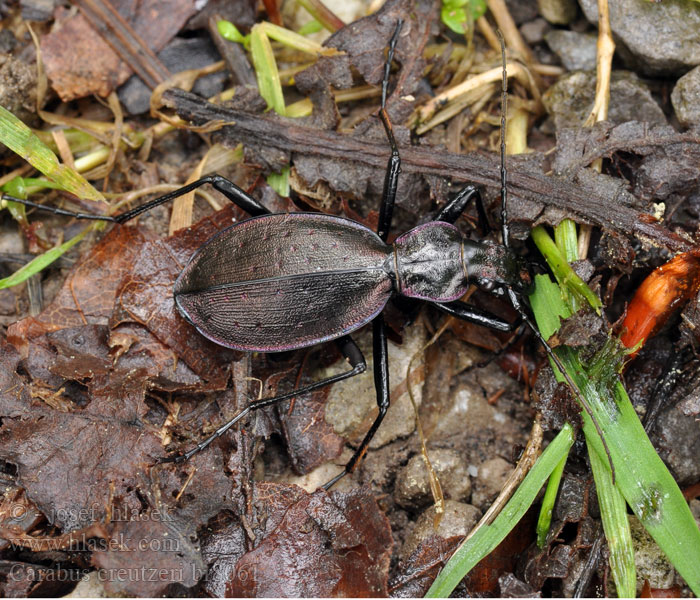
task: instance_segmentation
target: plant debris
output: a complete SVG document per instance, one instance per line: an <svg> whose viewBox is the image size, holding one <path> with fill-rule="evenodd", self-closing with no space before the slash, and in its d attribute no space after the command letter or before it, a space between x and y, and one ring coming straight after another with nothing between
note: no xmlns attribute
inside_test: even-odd
<svg viewBox="0 0 700 600"><path fill-rule="evenodd" d="M509 82L508 149L523 152L507 158L508 211L514 246L539 272L541 260L525 240L533 227L571 219L592 233L576 267L602 299L601 312L577 311L549 341L595 362L614 330L637 355L626 355L626 384L660 454L690 496L700 491L697 454L698 286L694 276L700 203L700 125L669 91L692 80L683 74L696 64L697 30L682 38L679 56L668 56L667 19L687 9L686 27L700 19L700 4L648 4L637 22L659 21L659 31L638 33L612 4L610 20L628 74L614 77L611 119L581 129L597 90L589 68L594 40L594 2L582 0L559 16L530 2L510 9L492 2L486 16L475 8L464 36L447 30L436 0L388 0L371 14L348 18L320 12L310 25L305 10L243 2L154 2L130 3L81 0L75 7L36 12L38 50L13 3L1 9L0 103L36 129L7 144L42 172L56 153L52 173L79 173L119 208L95 208L40 178L30 165L4 149L0 182L5 193L47 205L117 214L213 171L223 174L275 212L311 211L339 215L376 229L390 146L377 112L388 42L401 20L385 103L402 159L392 236L428 221L466 182L484 189L486 216L470 207L456 225L480 242L500 219L499 84L491 80L460 95L454 91L502 68L496 26L506 38ZM208 238L249 216L205 187L194 204L194 220L174 218L170 237L160 208L126 225L92 225L2 202L9 217L0 224L0 288L20 263L32 269L22 285L0 290L0 551L0 594L7 597L81 594L95 576L97 593L122 596L313 597L423 596L479 518L509 482L534 416L543 428L527 444L537 455L567 423L579 428L586 417L568 387L557 383L530 336L482 329L400 298L385 310L390 336L392 409L360 466L330 491L319 488L344 465L376 414L370 354L365 375L255 411L185 463L159 462L189 451L257 399L287 393L347 366L334 344L269 355L224 349L198 334L176 309L172 287L183 268ZM533 508L459 583L455 594L486 597L602 595L611 593L608 555L590 466L575 436L549 524L538 542ZM646 597L689 595L689 589L671 567L662 574L638 568L637 592ZM267 75L249 52L252 26L269 44L283 111L268 110ZM661 272L671 294L651 327L633 294ZM437 514L414 417L420 418L429 455L448 499L448 514ZM511 306L493 294L471 288L468 302L517 325ZM199 49L192 70L181 74L184 61L167 59L170 46ZM230 20L240 42L228 42L219 34L218 14ZM658 490L649 490L644 518L664 509ZM586 41L588 55L575 57L565 38ZM325 24L335 31L320 42L307 34ZM681 263L693 271L685 280L667 266ZM359 346L369 349L368 336L358 331ZM417 411L406 402L411 388Z"/></svg>
<svg viewBox="0 0 700 600"><path fill-rule="evenodd" d="M55 18L56 28L42 38L41 46L46 72L54 88L64 102L91 94L106 96L131 75L133 68L148 74L149 82L153 88L167 77L167 71L153 72L138 64L153 56L153 51L160 51L165 45L195 12L193 3L177 1L164 2L160 1L139 2L136 11L130 2L116 2L112 4L86 0L80 3L82 12L78 13L59 8ZM131 35L131 39L125 42L123 33L110 36L107 41L94 28L99 23L108 32L115 22ZM90 18L86 18L83 10L89 10ZM111 45L119 43L116 49ZM130 59L125 63L125 57Z"/></svg>

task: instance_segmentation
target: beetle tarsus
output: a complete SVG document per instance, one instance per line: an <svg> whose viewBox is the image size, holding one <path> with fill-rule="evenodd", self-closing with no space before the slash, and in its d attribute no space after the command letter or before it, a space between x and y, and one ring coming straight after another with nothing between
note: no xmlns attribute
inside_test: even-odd
<svg viewBox="0 0 700 600"><path fill-rule="evenodd" d="M384 109L386 105L386 100L388 92L389 76L392 62L401 29L404 21L401 19L397 20L395 29L388 45L387 58L384 65L384 71L382 81L382 94L381 105Z"/></svg>

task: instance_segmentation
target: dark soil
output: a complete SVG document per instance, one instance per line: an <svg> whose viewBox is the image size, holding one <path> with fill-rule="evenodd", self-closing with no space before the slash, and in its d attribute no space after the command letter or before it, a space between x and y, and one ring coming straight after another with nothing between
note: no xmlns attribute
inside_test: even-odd
<svg viewBox="0 0 700 600"><path fill-rule="evenodd" d="M168 596L422 596L458 544L490 506L521 456L537 413L543 417L546 444L565 420L578 421L568 392L554 383L542 351L505 298L475 288L468 302L513 323L515 334L505 334L453 319L423 303L405 299L390 302L384 313L389 332L391 406L361 465L327 492L322 487L347 462L376 417L371 326L352 334L368 360L367 373L255 412L184 464L158 462L190 449L258 398L276 396L348 368L334 343L284 353L246 353L223 348L199 335L174 307L172 285L190 258L213 234L248 216L209 187L206 192L225 208L215 210L198 196L189 226L168 235L169 206L157 208L127 226L109 225L19 286L0 290L0 594L7 597L81 595ZM343 27L324 43L339 50L294 75L295 86L285 86L286 104L309 97L312 115L294 119L266 112L245 52L218 37L208 18L222 12L245 32L264 18L251 2L213 2L200 13L184 2L142 2L137 15L124 3L114 3L152 53L175 42L212 60L214 38L227 68L191 92L173 88L158 95L158 118L182 119L177 130L153 136L151 151L121 143L108 170L86 175L97 189L118 193L187 180L210 148L223 167L215 168L274 212L312 211L344 216L376 229L389 147L378 113L378 96L336 104L333 90L381 84L387 44L399 18L404 20L386 105L403 158L391 239L428 220L467 182L481 187L492 231L500 221L499 82L443 123L418 136L416 114L433 96L454 86L461 68L473 74L500 67L500 55L476 29L471 49L440 22L438 5L430 0L390 0L376 13ZM556 225L564 216L593 228L588 255L575 267L604 301L603 321L583 315L567 323L556 342L591 348L613 330L643 278L676 253L695 250L700 212L700 133L670 98L674 84L690 67L622 51L612 67L638 74L614 82L610 120L585 129L575 110L589 111L596 85L585 56L567 54L566 40L546 41L553 31L591 37L595 30L577 6L565 26L545 22L534 1L513 3L510 8L540 70L536 83L543 105L520 80L510 83L510 105L526 109L530 154L508 158L509 217L515 250L534 264L543 262L526 236L534 224ZM132 131L157 133L156 117L142 114L136 71L145 83L200 64L114 51L108 33L98 33L92 17L60 7L44 14L33 2L0 3L0 104L37 128L77 124L66 117L127 124ZM581 435L567 465L545 549L535 545L536 504L498 548L472 571L454 592L461 596L599 596L613 593L592 477ZM700 496L700 403L697 398L698 285L685 281L687 304L670 306L652 339L627 368L623 379L647 432L690 501ZM0 221L0 278L83 229L83 222L35 210L17 224L5 210ZM673 571L639 569L639 591L689 594ZM32 11L50 87L37 114L36 53L22 15ZM416 414L447 504L438 520L416 424ZM456 225L475 240L499 241L472 205ZM33 201L96 212L87 203L51 190L32 195ZM0 175L39 176L2 146ZM289 197L277 195L265 177L291 165ZM310 57L274 45L280 68L307 63ZM117 89L126 112L115 116L101 97ZM233 85L237 93L224 105L203 100ZM298 27L283 6L283 25ZM79 149L71 136L76 159L95 148ZM113 128L98 141L111 145ZM589 167L602 158L602 174Z"/></svg>

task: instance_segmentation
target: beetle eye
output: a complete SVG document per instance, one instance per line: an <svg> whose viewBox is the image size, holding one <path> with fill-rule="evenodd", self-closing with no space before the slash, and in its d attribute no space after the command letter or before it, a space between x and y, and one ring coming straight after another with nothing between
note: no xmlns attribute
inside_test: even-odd
<svg viewBox="0 0 700 600"><path fill-rule="evenodd" d="M479 282L479 286L485 291L489 292L493 291L496 286L495 280L483 279Z"/></svg>

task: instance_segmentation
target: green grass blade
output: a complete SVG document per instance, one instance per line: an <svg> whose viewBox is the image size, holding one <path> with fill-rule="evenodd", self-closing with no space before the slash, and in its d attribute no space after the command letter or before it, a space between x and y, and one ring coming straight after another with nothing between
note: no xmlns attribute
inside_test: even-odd
<svg viewBox="0 0 700 600"><path fill-rule="evenodd" d="M0 188L0 191L4 192L18 199L26 199L27 195L26 183L27 179L20 177L15 177ZM3 199L0 202L0 209L7 208L14 219L24 228L29 226L26 216L26 206L21 204Z"/></svg>
<svg viewBox="0 0 700 600"><path fill-rule="evenodd" d="M304 25L298 30L297 34L304 36L316 33L320 31L324 28L320 22L314 19Z"/></svg>
<svg viewBox="0 0 700 600"><path fill-rule="evenodd" d="M549 478L543 499L536 529L537 535L537 544L539 548L543 548L550 528L553 510L563 473L568 458L567 454L555 468Z"/></svg>
<svg viewBox="0 0 700 600"><path fill-rule="evenodd" d="M543 452L501 512L491 524L484 526L460 546L433 583L426 596L432 598L449 596L464 576L497 546L515 526L533 503L539 491L555 468L567 455L574 441L573 427L566 425Z"/></svg>
<svg viewBox="0 0 700 600"><path fill-rule="evenodd" d="M250 41L250 36L244 36L237 28L234 24L226 20L219 20L217 23L217 29L219 34L225 39L229 41L242 44L247 48Z"/></svg>
<svg viewBox="0 0 700 600"><path fill-rule="evenodd" d="M636 594L636 572L634 550L625 499L612 480L612 476L607 463L594 451L589 453L591 466L594 477L600 509L602 523L610 554L609 561L612 575L616 585L618 596L625 598L633 598Z"/></svg>
<svg viewBox="0 0 700 600"><path fill-rule="evenodd" d="M250 38L250 46L260 94L267 102L269 107L282 116L286 116L287 113L280 79L275 58L268 35L272 34L278 35L279 31L293 33L269 23L262 23L254 26L251 31ZM269 185L282 196L287 197L289 193L289 167L287 166L278 174L270 174L267 179ZM306 38L293 34L305 42Z"/></svg>
<svg viewBox="0 0 700 600"><path fill-rule="evenodd" d="M271 173L267 178L267 182L281 197L289 197L290 191L289 179L290 167L286 166L280 173Z"/></svg>
<svg viewBox="0 0 700 600"><path fill-rule="evenodd" d="M305 8L316 21L330 32L333 33L340 29L344 26L344 22L337 17L331 10L327 8L321 0L297 0L300 5Z"/></svg>
<svg viewBox="0 0 700 600"><path fill-rule="evenodd" d="M652 446L616 373L618 367L610 356L619 348L609 348L620 343L612 339L593 362L584 369L575 351L567 346L554 349L567 371L587 399L608 446L615 470L616 485L633 511L696 595L700 595L700 531L676 482ZM589 446L607 466L608 460L604 446L588 414L583 411L584 432ZM601 374L600 370L609 370Z"/></svg>
<svg viewBox="0 0 700 600"><path fill-rule="evenodd" d="M618 375L626 351L617 339L610 339L586 364L582 364L577 350L563 345L554 349L567 373L582 393L606 442L610 458L589 413L582 411L583 427L596 479L605 532L611 551L611 565L615 570L614 577L621 594L634 595L635 588L631 538L622 496L626 500L647 530L668 557L696 595L700 590L700 531L677 484L653 448L631 404ZM565 284L570 283L562 254L557 246L541 227L535 229L533 237L560 280L559 299L553 282L546 283L542 275L537 277L531 304L538 326L544 335L549 336L561 310ZM609 463L614 464L615 486L613 486ZM555 375L560 382L565 380L555 367ZM560 238L561 246L566 247L565 239ZM581 291L581 297L590 297ZM564 229L562 236L569 235Z"/></svg>
<svg viewBox="0 0 700 600"><path fill-rule="evenodd" d="M566 261L570 263L578 260L578 244L576 228L576 223L570 219L565 219L554 229L555 237L555 241L556 245Z"/></svg>
<svg viewBox="0 0 700 600"><path fill-rule="evenodd" d="M0 105L0 141L13 151L22 157L43 174L62 188L80 198L95 201L104 201L104 197L81 175L76 171L65 165L60 164L55 154L20 120Z"/></svg>
<svg viewBox="0 0 700 600"><path fill-rule="evenodd" d="M62 186L54 182L38 178L22 178L26 190L33 189L63 189ZM15 195L11 190L6 190L12 195L19 198L20 196Z"/></svg>
<svg viewBox="0 0 700 600"><path fill-rule="evenodd" d="M257 78L260 95L265 99L269 107L282 116L286 115L285 103L275 57L268 37L261 24L257 24L251 29L250 38L251 53Z"/></svg>
<svg viewBox="0 0 700 600"><path fill-rule="evenodd" d="M571 296L575 309L588 303L599 313L602 306L602 302L573 270L564 257L555 243L542 226L538 226L532 230L531 234L534 242L547 261L562 289Z"/></svg>
<svg viewBox="0 0 700 600"><path fill-rule="evenodd" d="M50 264L56 260L84 238L88 232L93 231L100 225L96 223L87 227L81 232L66 242L41 254L6 278L0 280L0 289L8 288L23 282L30 277L40 272Z"/></svg>
<svg viewBox="0 0 700 600"><path fill-rule="evenodd" d="M532 310L534 314L537 326L545 339L549 339L561 327L561 320L571 316L571 310L567 304L563 300L560 288L546 275L535 275L534 290L529 299Z"/></svg>
<svg viewBox="0 0 700 600"><path fill-rule="evenodd" d="M303 52L314 55L324 54L329 55L337 54L339 52L334 48L327 48L311 39L305 37L288 29L281 27L269 22L264 22L260 24L260 28L268 38L273 39L290 48Z"/></svg>
<svg viewBox="0 0 700 600"><path fill-rule="evenodd" d="M62 130L65 137L71 150L74 155L92 150L102 145L97 139L88 133L74 128L69 127ZM57 153L58 151L55 141L50 131L38 130L32 130L46 146L50 148L52 152Z"/></svg>

